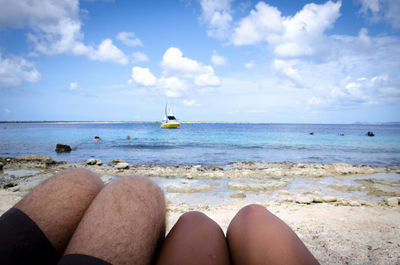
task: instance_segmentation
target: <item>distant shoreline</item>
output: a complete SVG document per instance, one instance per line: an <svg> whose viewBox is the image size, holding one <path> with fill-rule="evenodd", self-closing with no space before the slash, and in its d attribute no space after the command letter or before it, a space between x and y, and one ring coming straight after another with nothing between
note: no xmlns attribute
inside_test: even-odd
<svg viewBox="0 0 400 265"><path fill-rule="evenodd" d="M239 122L217 121L218 122L212 121L179 121L183 124L307 124L314 125L312 124L319 125L400 125L400 122L385 122L369 123L365 122L343 123L283 123L255 122L237 121ZM161 123L161 121L0 121L0 124L14 124L18 123L25 124L125 124L123 123L132 124L155 123Z"/></svg>

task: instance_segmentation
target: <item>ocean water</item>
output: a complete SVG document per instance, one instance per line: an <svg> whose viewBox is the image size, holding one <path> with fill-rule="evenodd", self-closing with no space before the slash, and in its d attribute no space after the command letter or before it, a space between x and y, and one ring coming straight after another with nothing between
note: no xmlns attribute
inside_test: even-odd
<svg viewBox="0 0 400 265"><path fill-rule="evenodd" d="M161 129L159 123L0 123L0 157L16 157L20 155L35 154L52 156L56 160L71 162L82 162L90 158L100 159L106 163L117 157L134 164L187 165L222 166L231 162L263 160L273 162L289 161L311 163L333 163L342 162L356 165L361 164L367 164L375 166L400 166L400 125L348 125L304 124L229 124L185 123L181 125L180 129ZM57 154L54 149L57 143L68 144L74 150L70 153ZM375 137L364 136L367 131L374 131ZM99 136L103 139L97 143L91 140L95 136ZM131 140L126 140L126 135L130 135ZM338 136L341 132L345 136ZM310 136L311 131L316 133Z"/></svg>

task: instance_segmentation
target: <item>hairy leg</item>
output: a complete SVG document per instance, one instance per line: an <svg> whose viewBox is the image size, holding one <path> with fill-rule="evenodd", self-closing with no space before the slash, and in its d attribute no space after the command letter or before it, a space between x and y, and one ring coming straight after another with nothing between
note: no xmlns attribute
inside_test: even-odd
<svg viewBox="0 0 400 265"><path fill-rule="evenodd" d="M236 265L243 264L253 265L272 264L319 264L303 243L292 230L285 223L262 206L258 205L250 205L241 209L233 219L228 227L227 238L229 249L231 255L232 263Z"/></svg>
<svg viewBox="0 0 400 265"><path fill-rule="evenodd" d="M229 254L224 234L218 224L204 214L197 212L189 212L182 215L169 233L162 247L156 265L182 265L221 264L219 265L229 264Z"/></svg>
<svg viewBox="0 0 400 265"><path fill-rule="evenodd" d="M88 170L82 169L70 169L57 174L36 187L14 206L26 214L36 223L52 244L58 253L62 254L67 244L86 210L94 198L100 191L104 185L100 178L96 175Z"/></svg>
<svg viewBox="0 0 400 265"><path fill-rule="evenodd" d="M165 202L163 193L158 186L148 179L136 177L124 177L116 180L107 185L96 197L86 212L75 232L64 254L83 254L101 259L114 265L133 264L150 264L157 250L157 246L161 243L165 235Z"/></svg>

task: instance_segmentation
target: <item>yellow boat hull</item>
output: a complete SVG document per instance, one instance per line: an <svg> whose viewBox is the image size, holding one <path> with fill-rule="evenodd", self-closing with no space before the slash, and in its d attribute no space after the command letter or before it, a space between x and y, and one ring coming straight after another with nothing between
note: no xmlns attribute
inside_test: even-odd
<svg viewBox="0 0 400 265"><path fill-rule="evenodd" d="M180 124L179 122L166 122L168 123L163 123L161 124L161 128L179 128Z"/></svg>

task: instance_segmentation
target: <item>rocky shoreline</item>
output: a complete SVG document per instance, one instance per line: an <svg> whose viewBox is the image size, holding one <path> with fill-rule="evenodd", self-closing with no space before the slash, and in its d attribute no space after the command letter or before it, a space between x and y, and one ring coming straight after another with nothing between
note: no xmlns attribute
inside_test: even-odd
<svg viewBox="0 0 400 265"><path fill-rule="evenodd" d="M121 159L115 159L107 164L97 159L90 159L79 164L72 164L56 161L47 156L30 155L16 158L0 158L0 215L34 187L57 172L72 167L82 167L87 168L98 174L105 183L122 176L132 175L148 177L155 181L165 192L167 203L167 226L169 230L183 212L194 210L202 211L218 222L225 232L231 219L240 208L250 203L258 203L263 205L290 225L322 264L400 264L400 259L400 184L400 168L377 168L367 165L353 165L341 163L333 164L312 164L285 162L275 163L260 161L231 163L223 167L204 167L200 165L183 165L171 166L149 165L135 165L127 163Z"/></svg>

